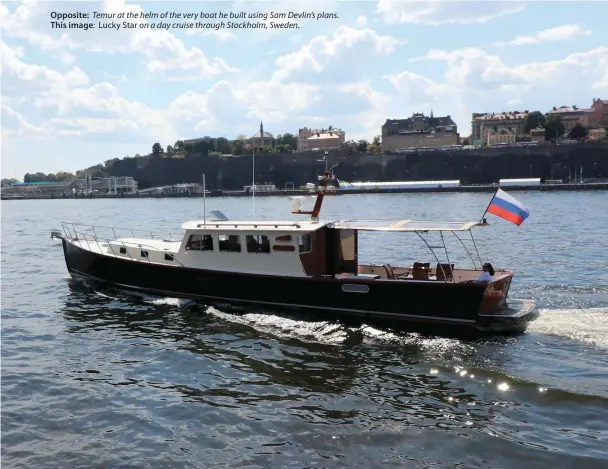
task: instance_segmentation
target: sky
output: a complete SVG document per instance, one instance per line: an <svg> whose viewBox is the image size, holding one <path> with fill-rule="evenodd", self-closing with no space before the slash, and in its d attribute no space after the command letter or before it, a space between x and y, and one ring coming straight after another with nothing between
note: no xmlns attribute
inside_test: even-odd
<svg viewBox="0 0 608 469"><path fill-rule="evenodd" d="M273 134L296 133L301 127L326 128L330 125L345 131L347 140L373 139L387 118L406 118L417 112L452 117L462 137L470 135L471 113L534 110L548 111L555 105L590 107L594 98L608 98L608 2L595 1L461 1L288 1L126 2L122 0L87 2L25 0L0 4L1 101L1 176L22 179L25 173L68 171L72 172L115 158L149 153L155 141L165 147L177 140L207 136L234 138L240 134L253 135L263 120L264 130ZM50 22L53 13L167 13L294 12L335 13L337 18L299 20L297 29L270 29L271 17L264 21L268 29L151 29L150 24L186 22L193 20L134 19L137 28L52 29ZM112 20L89 19L95 26ZM206 23L219 23L221 19L198 19Z"/></svg>

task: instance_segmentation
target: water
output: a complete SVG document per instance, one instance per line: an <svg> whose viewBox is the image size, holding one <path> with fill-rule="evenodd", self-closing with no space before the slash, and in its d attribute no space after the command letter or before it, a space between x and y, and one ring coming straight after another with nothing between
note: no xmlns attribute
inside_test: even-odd
<svg viewBox="0 0 608 469"><path fill-rule="evenodd" d="M69 280L60 246L48 236L63 221L131 226L177 234L182 221L203 216L201 199L2 201L2 463L5 468L176 468L225 467L237 468L478 467L489 468L550 467L608 467L608 216L606 192L514 194L531 208L532 215L520 228L489 215L490 227L477 230L477 245L483 258L498 266L510 266L516 271L511 296L536 299L542 315L523 336L468 341L401 333L368 325L355 326L254 310L238 315L194 302L120 292L97 292ZM389 195L327 197L324 212L327 218L478 219L488 202L488 194ZM362 236L361 260L403 263L430 258L415 235ZM220 209L231 218L251 217L252 199L208 199L208 209ZM291 218L287 198L255 198L256 217ZM452 261L461 266L465 260L456 239L447 239L455 249Z"/></svg>

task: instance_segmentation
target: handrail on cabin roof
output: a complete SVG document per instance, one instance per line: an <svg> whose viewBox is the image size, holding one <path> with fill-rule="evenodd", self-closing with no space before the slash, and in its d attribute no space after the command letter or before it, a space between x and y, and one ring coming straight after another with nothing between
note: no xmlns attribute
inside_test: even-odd
<svg viewBox="0 0 608 469"><path fill-rule="evenodd" d="M196 227L199 228L204 228L209 226L218 228L221 227L231 228L233 225L236 229L241 226L248 226L259 227L257 226L273 227L286 226L291 227L302 228L300 223L247 223L230 223L222 222L222 224L211 222L209 223L197 224Z"/></svg>

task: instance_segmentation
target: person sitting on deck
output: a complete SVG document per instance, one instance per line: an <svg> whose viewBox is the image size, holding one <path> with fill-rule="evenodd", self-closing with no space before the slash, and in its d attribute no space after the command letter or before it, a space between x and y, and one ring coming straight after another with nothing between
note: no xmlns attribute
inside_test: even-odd
<svg viewBox="0 0 608 469"><path fill-rule="evenodd" d="M477 282L488 283L494 280L495 271L494 270L493 266L489 263L484 263L482 267L484 272L472 281Z"/></svg>

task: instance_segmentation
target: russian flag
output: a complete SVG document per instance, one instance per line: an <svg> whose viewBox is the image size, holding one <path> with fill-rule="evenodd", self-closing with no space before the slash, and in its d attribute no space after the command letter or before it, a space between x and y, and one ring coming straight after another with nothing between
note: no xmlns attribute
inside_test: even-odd
<svg viewBox="0 0 608 469"><path fill-rule="evenodd" d="M526 218L530 215L530 210L514 198L499 188L493 198L488 208L487 212L491 213L517 225L517 226L521 225Z"/></svg>

